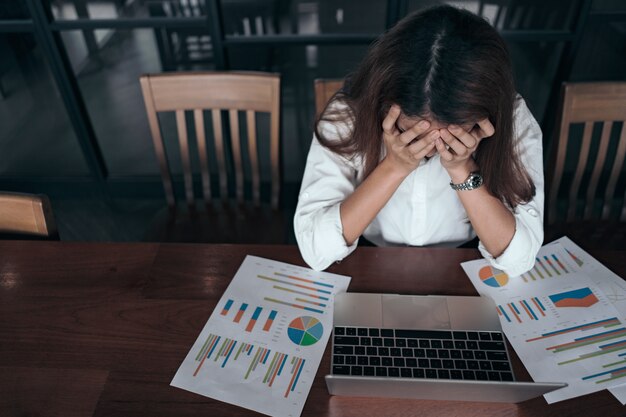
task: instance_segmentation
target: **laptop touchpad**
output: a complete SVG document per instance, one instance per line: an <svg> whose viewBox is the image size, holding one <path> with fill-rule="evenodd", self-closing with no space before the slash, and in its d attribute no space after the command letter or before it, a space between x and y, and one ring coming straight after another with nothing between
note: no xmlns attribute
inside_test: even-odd
<svg viewBox="0 0 626 417"><path fill-rule="evenodd" d="M386 294L382 296L383 327L387 327L407 329L447 329L451 328L446 297L424 296L389 295Z"/></svg>

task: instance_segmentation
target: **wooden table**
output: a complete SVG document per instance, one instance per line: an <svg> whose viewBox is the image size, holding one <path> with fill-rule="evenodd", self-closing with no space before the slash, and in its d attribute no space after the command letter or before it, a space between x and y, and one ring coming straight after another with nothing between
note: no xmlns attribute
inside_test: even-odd
<svg viewBox="0 0 626 417"><path fill-rule="evenodd" d="M250 411L171 387L169 383L245 256L250 254L304 266L296 246L286 246L80 243L0 241L0 416L221 416L254 415ZM626 410L606 391L550 405L541 397L518 404L509 404L333 397L328 395L323 377L330 370L328 348L302 414L306 416L568 416L624 416ZM361 248L342 262L331 267L328 271L353 276L350 291L418 294L475 295L475 290L458 263L479 257L478 251L471 249ZM626 251L593 254L619 275L626 276ZM529 378L518 360L514 358L516 374Z"/></svg>

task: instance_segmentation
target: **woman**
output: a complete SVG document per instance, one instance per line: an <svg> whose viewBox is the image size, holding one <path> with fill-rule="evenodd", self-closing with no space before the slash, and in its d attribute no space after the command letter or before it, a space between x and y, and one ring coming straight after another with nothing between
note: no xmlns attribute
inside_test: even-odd
<svg viewBox="0 0 626 417"><path fill-rule="evenodd" d="M295 233L302 256L313 269L322 270L354 251L361 235L377 245L457 246L478 236L480 253L494 266L515 277L531 269L543 239L543 201L542 135L538 125L521 97L515 92L510 61L505 43L494 28L479 16L448 6L440 6L407 16L373 45L342 91L335 95L318 121L308 158L294 221Z"/></svg>

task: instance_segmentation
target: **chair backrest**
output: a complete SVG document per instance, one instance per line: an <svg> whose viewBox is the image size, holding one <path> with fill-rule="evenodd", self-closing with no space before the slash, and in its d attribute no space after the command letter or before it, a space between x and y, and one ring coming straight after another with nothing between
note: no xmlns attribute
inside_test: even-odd
<svg viewBox="0 0 626 417"><path fill-rule="evenodd" d="M344 79L314 79L315 100L316 118L319 117L324 110L327 104L334 94L342 88L344 83Z"/></svg>
<svg viewBox="0 0 626 417"><path fill-rule="evenodd" d="M239 111L245 111L247 138L246 142L252 186L252 199L256 205L260 205L260 174L256 116L260 112L269 113L269 154L271 174L271 194L270 201L273 208L278 206L280 180L279 175L279 136L280 78L278 74L224 72L198 73L185 72L141 76L140 80L148 118L168 203L171 207L175 205L174 190L157 114L163 112L175 112L184 178L186 200L191 206L194 202L193 179L185 111L193 112L204 199L208 204L212 199L210 173L204 119L204 109L211 112L214 137L215 156L217 160L221 199L226 201L228 194L226 160L227 156L225 142L229 142L234 167L233 171L237 202L242 202L244 197L244 174L240 132ZM222 123L222 111L228 111L230 136L225 135Z"/></svg>
<svg viewBox="0 0 626 417"><path fill-rule="evenodd" d="M39 195L16 193L0 192L0 234L5 235L9 235L13 237L22 235L47 239L58 239L58 233L54 219L49 199L44 195Z"/></svg>
<svg viewBox="0 0 626 417"><path fill-rule="evenodd" d="M559 189L569 182L566 222L571 222L581 218L586 220L593 219L609 220L618 218L622 221L626 221L626 196L616 194L616 186L621 175L626 153L626 128L623 123L626 119L626 82L593 82L588 83L567 83L563 84L560 118L557 133L552 148L552 159L548 170L548 196L547 201L548 225L557 221ZM584 209L578 211L579 201L579 193L583 184L585 188ZM575 130L579 131L582 123L582 138L573 134ZM602 179L602 186L598 197L598 186ZM597 209L596 204L600 199L601 207ZM615 204L616 201L622 201L622 205ZM574 168L568 166L575 162Z"/></svg>

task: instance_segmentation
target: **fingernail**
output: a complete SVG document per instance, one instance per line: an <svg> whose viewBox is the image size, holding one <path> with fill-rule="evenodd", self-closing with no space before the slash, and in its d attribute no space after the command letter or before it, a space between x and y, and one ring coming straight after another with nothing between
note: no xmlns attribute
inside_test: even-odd
<svg viewBox="0 0 626 417"><path fill-rule="evenodd" d="M459 129L459 126L455 125L449 125L449 130L456 131L460 130Z"/></svg>
<svg viewBox="0 0 626 417"><path fill-rule="evenodd" d="M419 122L419 124L418 124L420 128L427 128L430 124L429 122L424 120L424 121Z"/></svg>
<svg viewBox="0 0 626 417"><path fill-rule="evenodd" d="M442 144L442 142L441 138L438 137L435 141L435 143L439 146L443 145Z"/></svg>

